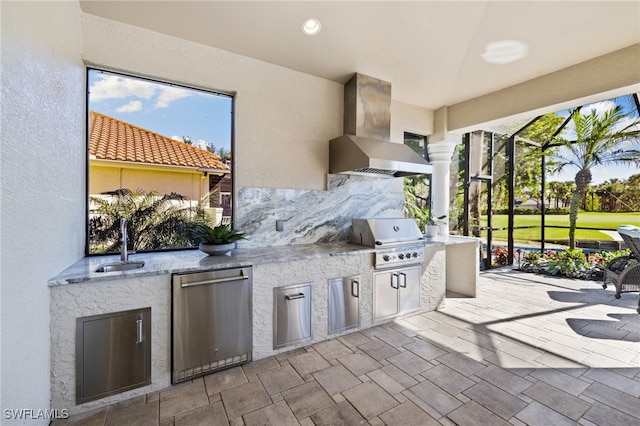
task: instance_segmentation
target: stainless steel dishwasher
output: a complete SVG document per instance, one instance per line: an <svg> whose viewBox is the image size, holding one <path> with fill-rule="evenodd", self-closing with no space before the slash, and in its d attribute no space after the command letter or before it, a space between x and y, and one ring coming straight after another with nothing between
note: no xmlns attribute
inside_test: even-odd
<svg viewBox="0 0 640 426"><path fill-rule="evenodd" d="M252 280L250 267L236 268L185 274L174 274L172 281L172 383L177 383L220 370L251 361L252 345Z"/></svg>

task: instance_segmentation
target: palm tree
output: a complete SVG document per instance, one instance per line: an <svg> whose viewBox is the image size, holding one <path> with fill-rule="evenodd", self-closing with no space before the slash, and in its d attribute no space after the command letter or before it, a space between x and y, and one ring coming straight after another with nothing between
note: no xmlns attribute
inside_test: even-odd
<svg viewBox="0 0 640 426"><path fill-rule="evenodd" d="M626 149L622 142L628 142L631 146L640 144L640 120L631 118L628 114L623 113L622 106L618 105L600 114L593 109L587 114L574 113L571 118L575 129L575 141L566 141L566 152L560 152L555 155L558 162L557 171L569 165L576 167L578 171L575 176L576 187L570 202L570 216L569 245L571 249L575 248L575 231L579 208L582 203L587 186L592 180L591 169L598 165L614 164L618 163L640 165L640 151L636 149Z"/></svg>
<svg viewBox="0 0 640 426"><path fill-rule="evenodd" d="M555 198L555 208L559 208L560 192L561 194L562 183L558 181L553 181L549 182L549 207L551 207L551 200Z"/></svg>
<svg viewBox="0 0 640 426"><path fill-rule="evenodd" d="M200 205L193 207L182 205L185 200L183 196L173 193L161 196L154 191L146 192L140 189L132 190L123 188L113 191L106 192L99 196L92 196L90 200L92 205L89 226L90 253L106 253L118 251L121 247L119 222L121 217L127 219L128 224L127 233L128 248L132 250L144 250L193 247L197 245L197 240L192 234L197 224L204 222L204 213Z"/></svg>

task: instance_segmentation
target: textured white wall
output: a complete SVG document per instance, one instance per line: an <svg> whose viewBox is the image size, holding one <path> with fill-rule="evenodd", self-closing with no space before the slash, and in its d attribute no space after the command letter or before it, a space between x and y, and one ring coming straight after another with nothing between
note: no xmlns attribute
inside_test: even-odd
<svg viewBox="0 0 640 426"><path fill-rule="evenodd" d="M153 276L95 283L65 285L51 287L51 355L52 361L51 372L52 408L61 409L68 408L71 414L82 412L170 386L171 354L171 275L159 275ZM75 401L76 387L75 360L76 318L146 307L151 307L151 366L152 384L119 394L76 406Z"/></svg>
<svg viewBox="0 0 640 426"><path fill-rule="evenodd" d="M85 145L83 136L84 70L80 55L80 10L77 2L1 2L1 104L0 121L2 125L0 152L2 174L0 183L1 221L0 225L2 326L1 349L1 409L47 409L50 397L49 346L50 336L49 291L47 280L83 256L84 180ZM15 421L6 420L3 415L2 424L49 424L46 419Z"/></svg>

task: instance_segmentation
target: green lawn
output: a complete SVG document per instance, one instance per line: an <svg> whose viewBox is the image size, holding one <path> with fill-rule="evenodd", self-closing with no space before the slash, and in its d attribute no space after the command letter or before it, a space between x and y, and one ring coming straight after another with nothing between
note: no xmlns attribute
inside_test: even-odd
<svg viewBox="0 0 640 426"><path fill-rule="evenodd" d="M626 213L580 212L578 216L577 226L604 229L614 229L621 224L629 224L640 226L640 212ZM540 228L533 228L529 229L514 229L514 239L519 242L540 240ZM576 240L612 240L613 238L606 234L596 230L576 230ZM539 226L542 217L538 215L515 215L515 226ZM568 240L568 229L545 228L545 241ZM546 226L569 226L569 215L545 215ZM493 227L508 227L508 215L494 215L493 220ZM507 231L493 231L493 238L507 240ZM482 222L486 225L486 216ZM485 230L482 235L487 235Z"/></svg>

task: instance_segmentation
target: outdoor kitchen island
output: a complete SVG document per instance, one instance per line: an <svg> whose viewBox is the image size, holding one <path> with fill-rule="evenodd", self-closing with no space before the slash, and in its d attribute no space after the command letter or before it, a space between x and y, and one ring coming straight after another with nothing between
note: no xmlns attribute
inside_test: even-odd
<svg viewBox="0 0 640 426"><path fill-rule="evenodd" d="M171 386L171 274L251 266L253 282L252 306L253 314L253 348L252 357L254 361L279 353L393 320L394 316L376 319L373 310L374 249L345 242L334 243L238 249L226 256L210 256L198 251L135 254L132 259L145 261L145 268L123 272L93 273L100 264L115 260L115 256L85 258L49 281L51 292L51 310L52 408L70 408L72 414L81 412ZM151 370L152 384L79 405L75 404L75 374L76 318L147 307L151 308ZM285 286L310 283L312 290L311 324L312 336L307 340L274 350L274 289ZM420 265L419 309L406 313L411 314L444 308L446 285L446 256L448 243L444 241L424 241L424 258ZM329 281L344 277L357 277L359 301L359 324L355 327L330 334L328 325Z"/></svg>

